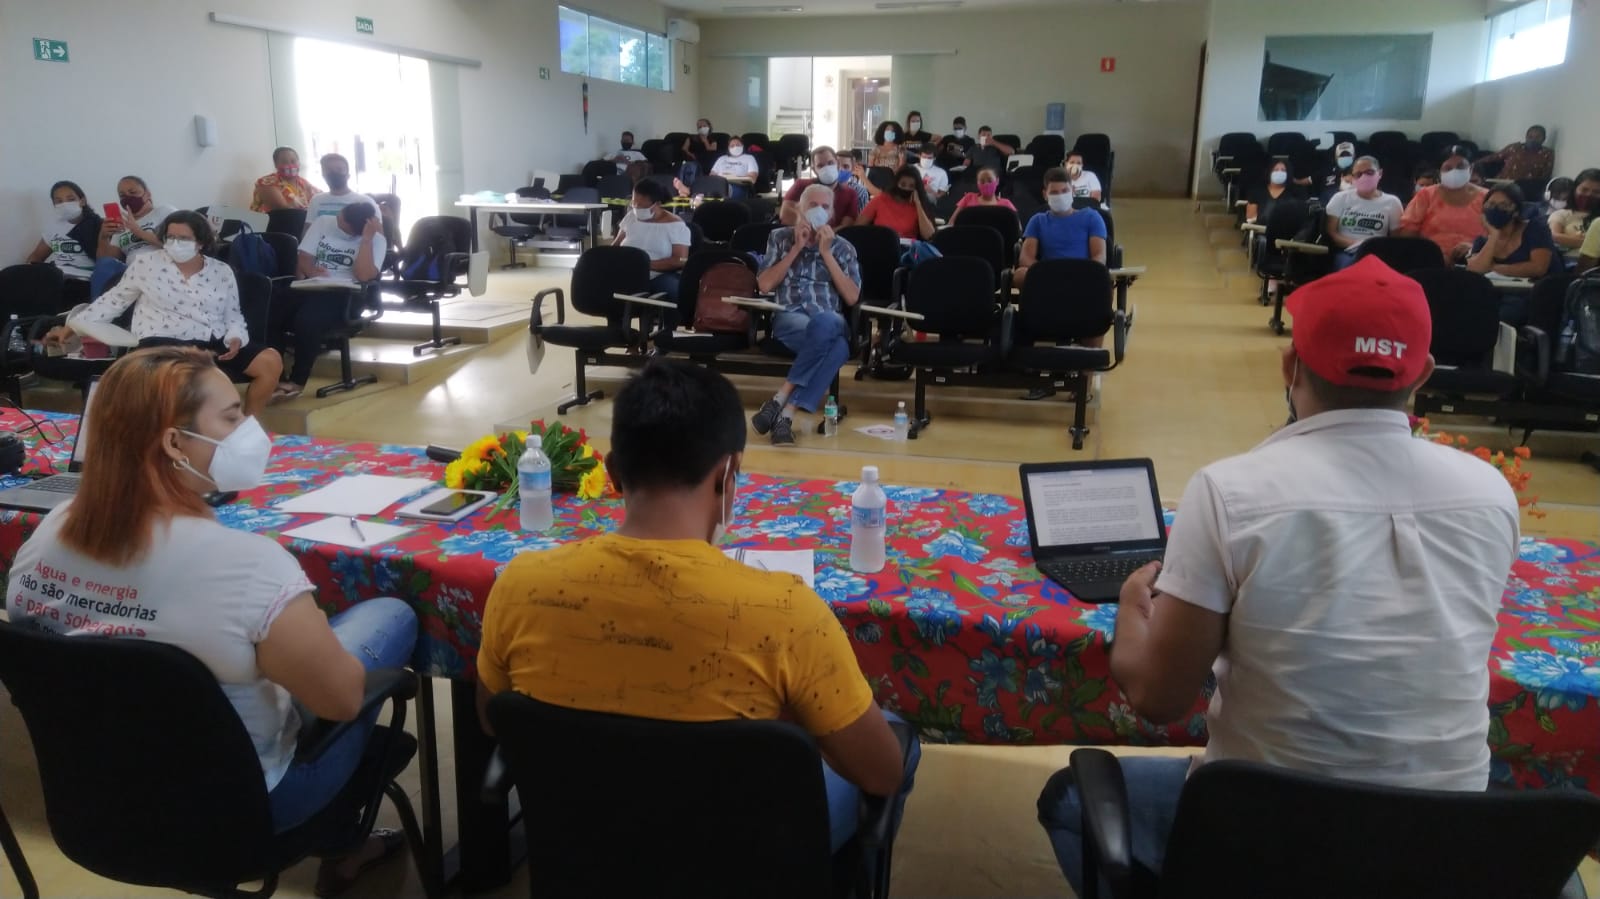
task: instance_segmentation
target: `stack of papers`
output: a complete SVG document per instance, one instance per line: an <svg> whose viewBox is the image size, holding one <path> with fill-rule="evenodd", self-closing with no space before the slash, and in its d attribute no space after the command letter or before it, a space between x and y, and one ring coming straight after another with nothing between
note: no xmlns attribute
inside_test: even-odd
<svg viewBox="0 0 1600 899"><path fill-rule="evenodd" d="M437 485L434 480L371 475L355 475L342 477L322 488L285 500L276 506L279 511L294 513L309 513L346 516L355 515L377 515L401 500L425 490L436 489Z"/></svg>
<svg viewBox="0 0 1600 899"><path fill-rule="evenodd" d="M727 556L752 567L767 571L782 572L793 574L801 578L808 587L815 588L815 573L814 552L810 550L754 550L734 548L725 550Z"/></svg>
<svg viewBox="0 0 1600 899"><path fill-rule="evenodd" d="M286 532L282 535L295 539L359 549L369 548L395 540L408 533L413 529L369 521L355 522L353 518L339 517L328 517Z"/></svg>

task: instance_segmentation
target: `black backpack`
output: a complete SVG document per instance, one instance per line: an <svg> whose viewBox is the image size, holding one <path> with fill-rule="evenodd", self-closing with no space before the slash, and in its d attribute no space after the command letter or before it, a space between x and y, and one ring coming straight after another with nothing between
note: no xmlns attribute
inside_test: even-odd
<svg viewBox="0 0 1600 899"><path fill-rule="evenodd" d="M228 263L240 274L256 274L271 278L277 277L280 273L276 254L272 246L260 235L254 232L248 224L241 224L241 230L232 238L228 252Z"/></svg>
<svg viewBox="0 0 1600 899"><path fill-rule="evenodd" d="M1591 273L1573 281L1568 288L1564 305L1557 352L1553 361L1553 369L1564 372L1600 375L1600 274Z"/></svg>

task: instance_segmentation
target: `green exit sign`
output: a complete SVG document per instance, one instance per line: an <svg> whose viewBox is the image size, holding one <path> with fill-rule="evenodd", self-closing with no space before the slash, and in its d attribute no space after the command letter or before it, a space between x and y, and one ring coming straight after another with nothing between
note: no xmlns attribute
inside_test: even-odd
<svg viewBox="0 0 1600 899"><path fill-rule="evenodd" d="M356 32L363 34L375 34L375 28L373 19L364 17L355 17Z"/></svg>
<svg viewBox="0 0 1600 899"><path fill-rule="evenodd" d="M69 61L68 45L66 41L46 38L35 38L33 42L34 52L34 58L39 61L61 62L65 63Z"/></svg>

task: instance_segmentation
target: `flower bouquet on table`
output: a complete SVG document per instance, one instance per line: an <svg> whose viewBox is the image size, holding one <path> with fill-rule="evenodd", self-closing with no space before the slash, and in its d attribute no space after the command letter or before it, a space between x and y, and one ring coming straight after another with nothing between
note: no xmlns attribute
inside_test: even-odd
<svg viewBox="0 0 1600 899"><path fill-rule="evenodd" d="M1530 472L1523 468L1523 462L1531 458L1531 452L1526 446L1517 446L1509 452L1492 450L1484 446L1471 447L1471 440L1466 436L1432 430L1430 420L1410 415L1413 436L1442 445L1453 447L1470 454L1494 466L1506 479L1516 494L1519 506L1534 518L1544 518L1546 513L1537 506L1538 496L1527 495L1527 488L1532 476Z"/></svg>
<svg viewBox="0 0 1600 899"><path fill-rule="evenodd" d="M551 463L552 486L554 491L576 494L580 499L589 500L603 496L610 486L603 462L590 443L585 431L572 429L559 422L549 426L540 420L532 422L529 430L519 430L486 436L467 446L459 458L446 467L445 484L449 488L498 492L502 494L494 509L494 514L504 511L517 501L519 493L518 462L526 448L529 434L541 437L541 450Z"/></svg>

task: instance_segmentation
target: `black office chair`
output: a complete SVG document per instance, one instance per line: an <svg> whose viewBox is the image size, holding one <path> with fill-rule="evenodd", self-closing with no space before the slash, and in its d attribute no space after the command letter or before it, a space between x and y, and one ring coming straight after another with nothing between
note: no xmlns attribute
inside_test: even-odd
<svg viewBox="0 0 1600 899"><path fill-rule="evenodd" d="M983 260L990 266L994 290L999 291L1002 280L1011 270L1006 263L1008 253L1001 233L990 227L970 224L963 220L960 224L938 230L929 241L944 256L966 256Z"/></svg>
<svg viewBox="0 0 1600 899"><path fill-rule="evenodd" d="M1433 131L1422 134L1419 140L1422 160L1436 163L1442 161L1445 153L1450 147L1461 143L1461 137L1454 131Z"/></svg>
<svg viewBox="0 0 1600 899"><path fill-rule="evenodd" d="M749 152L756 148L760 148L764 150L770 149L773 142L766 133L758 132L745 132L741 137L741 141Z"/></svg>
<svg viewBox="0 0 1600 899"><path fill-rule="evenodd" d="M1069 759L1084 811L1084 899L1099 899L1102 878L1114 899L1166 896L1291 896L1301 899L1489 899L1556 897L1587 852L1600 840L1600 798L1578 789L1463 791L1414 790L1362 784L1241 761L1220 761L1202 765L1185 781L1161 872L1152 872L1132 858L1127 790L1118 759L1102 749L1076 749Z"/></svg>
<svg viewBox="0 0 1600 899"><path fill-rule="evenodd" d="M641 367L647 359L643 352L646 337L652 330L650 323L661 313L657 307L629 303L616 297L620 294L646 296L651 273L649 256L641 249L623 246L596 246L581 254L571 276L571 302L576 311L605 320L599 325L566 325L565 291L560 287L543 290L534 296L529 328L535 339L575 349L575 397L558 405L557 412L563 415L571 408L604 398L604 392L587 390L587 366ZM556 299L556 323L545 324L541 303L550 295ZM633 327L635 317L644 320L643 328Z"/></svg>
<svg viewBox="0 0 1600 899"><path fill-rule="evenodd" d="M1510 357L1514 357L1515 335L1507 325L1507 364L1499 371L1494 366L1495 351L1503 336L1499 315L1501 294L1484 276L1464 269L1439 267L1412 270L1406 274L1421 285L1427 297L1433 321L1431 352L1437 365L1432 376L1415 392L1414 413L1420 417L1447 408L1453 413L1501 418L1508 414L1520 388Z"/></svg>
<svg viewBox="0 0 1600 899"><path fill-rule="evenodd" d="M516 253L518 246L530 241L540 233L544 216L539 214L494 212L490 216L488 226L490 231L508 240L510 261L501 266L502 270L526 268L526 263L517 261ZM526 186L517 188L516 195L525 199L549 198L549 191L539 187Z"/></svg>
<svg viewBox="0 0 1600 899"><path fill-rule="evenodd" d="M586 163L582 169L577 183L570 184L564 183L559 186L562 193L574 186L598 187L602 179L618 174L616 163L609 159L598 159Z"/></svg>
<svg viewBox="0 0 1600 899"><path fill-rule="evenodd" d="M871 306L893 306L899 300L895 295L895 275L903 249L895 230L881 225L854 225L838 231L838 237L847 241L856 249L861 280L860 303ZM861 332L858 337L860 356L855 378L861 380L868 376L886 380L902 380L910 376L911 370L905 366L885 367L877 351L877 344L872 335L874 318L866 315L861 322ZM897 323L891 320L877 321L880 331Z"/></svg>
<svg viewBox="0 0 1600 899"><path fill-rule="evenodd" d="M1538 406L1534 413L1513 422L1524 427L1524 442L1535 429L1593 431L1600 416L1600 374L1593 361L1600 356L1600 330L1595 326L1594 297L1600 293L1600 269L1581 276L1555 275L1537 282L1529 299L1529 324L1523 327L1519 338L1519 372L1525 380L1528 398ZM1592 452L1583 458L1587 463L1600 469ZM1570 334L1565 333L1569 324L1573 327Z"/></svg>
<svg viewBox="0 0 1600 899"><path fill-rule="evenodd" d="M715 245L728 246L738 229L750 223L751 215L749 208L742 203L724 200L715 202L704 202L694 211L693 222L700 226L705 241Z"/></svg>
<svg viewBox="0 0 1600 899"><path fill-rule="evenodd" d="M957 224L964 227L988 227L1000 234L1005 252L1005 263L1002 268L1014 266L1019 243L1022 235L1022 225L1016 212L1003 206L970 206L961 210L956 220Z"/></svg>
<svg viewBox="0 0 1600 899"><path fill-rule="evenodd" d="M278 873L308 857L340 854L369 835L384 795L398 812L428 896L440 895L435 874L425 862L421 834L406 791L394 781L417 751L417 740L404 731L406 702L417 694L417 676L403 668L369 672L363 710L368 713L393 700L389 722L373 730L364 761L339 797L304 824L275 835L259 756L240 718L213 674L200 661L177 647L145 640L54 635L21 625L0 622L0 676L28 728L42 785L50 832L64 856L97 875L120 882L233 899L270 896L277 888ZM295 758L312 763L354 724L318 722L304 733ZM238 885L261 880L260 889L245 891Z"/></svg>
<svg viewBox="0 0 1600 899"><path fill-rule="evenodd" d="M1062 135L1042 134L1034 137L1024 149L1014 143L1010 144L1019 151L1034 156L1034 165L1047 169L1061 166L1068 152Z"/></svg>
<svg viewBox="0 0 1600 899"><path fill-rule="evenodd" d="M747 196L741 200L737 201L749 209L752 223L776 223L780 205L779 201L763 196Z"/></svg>
<svg viewBox="0 0 1600 899"><path fill-rule="evenodd" d="M235 273L241 312L245 320L250 344L270 344L270 323L272 319L272 303L275 285L272 279L265 275L250 273ZM234 383L247 383L250 379L241 373L233 377Z"/></svg>
<svg viewBox="0 0 1600 899"><path fill-rule="evenodd" d="M524 819L528 848L530 896L547 896L762 897L887 899L892 847L892 801L867 796L861 807L856 838L836 856L830 853L829 814L820 755L813 739L794 723L754 720L679 722L591 712L546 703L508 691L492 697L487 710L500 744L484 788L498 799L514 783L524 807L539 810ZM906 728L896 728L905 750L915 738Z"/></svg>
<svg viewBox="0 0 1600 899"><path fill-rule="evenodd" d="M743 265L753 276L756 270L755 262L738 249L709 248L701 252L692 254L679 272L680 289L677 296L664 298L676 303L676 309L669 311L658 320L658 328L650 337L657 353L687 357L703 364L712 364L718 355L751 351L758 338L753 326L745 333L719 332L700 332L693 330L701 281L706 272L721 264ZM763 225L741 227L740 232Z"/></svg>
<svg viewBox="0 0 1600 899"><path fill-rule="evenodd" d="M692 188L693 194L707 198L725 199L730 196L731 191L729 182L723 177L707 173L700 176L695 182Z"/></svg>
<svg viewBox="0 0 1600 899"><path fill-rule="evenodd" d="M4 382L6 393L18 407L22 404L21 381L34 371L33 356L28 341L42 336L44 327L58 314L64 312L62 292L65 279L60 269L49 262L7 266L0 270L0 318L4 324L4 331L0 333L0 377Z"/></svg>
<svg viewBox="0 0 1600 899"><path fill-rule="evenodd" d="M340 380L315 390L318 399L378 382L375 374L356 375L353 370L352 342L369 324L382 316L383 306L379 281L354 284L347 290L328 291L309 298L308 302L343 302L344 314L340 323L318 335L322 349L337 352L340 364ZM295 331L291 321L286 327L286 337Z"/></svg>
<svg viewBox="0 0 1600 899"><path fill-rule="evenodd" d="M1285 195L1274 206L1265 226L1263 249L1256 257L1253 268L1262 282L1260 298L1261 304L1273 306L1273 315L1268 324L1275 334L1283 334L1286 329L1282 315L1285 297L1296 287L1326 273L1330 266L1327 247L1311 242L1320 238L1321 232L1317 225L1322 211L1313 209L1309 204ZM1269 296L1268 281L1278 281L1276 296Z"/></svg>
<svg viewBox="0 0 1600 899"><path fill-rule="evenodd" d="M811 146L809 137L804 134L791 133L780 136L777 143L777 162L780 169L792 177L797 177L800 171L808 165Z"/></svg>
<svg viewBox="0 0 1600 899"><path fill-rule="evenodd" d="M459 296L463 285L460 280L468 273L472 235L470 222L466 219L452 216L425 216L417 221L401 254L397 278L380 282L383 295L397 297L397 306L403 310L427 312L431 318L431 339L413 347L414 355L461 344L460 336L443 336L440 307L443 300Z"/></svg>
<svg viewBox="0 0 1600 899"><path fill-rule="evenodd" d="M292 208L273 210L267 213L268 219L267 233L282 233L292 235L297 241L304 235L307 222L306 218L307 210L303 209Z"/></svg>
<svg viewBox="0 0 1600 899"><path fill-rule="evenodd" d="M1437 244L1424 238L1400 237L1374 237L1363 241L1357 249L1355 256L1357 260L1373 255L1399 273L1406 274L1426 270L1443 270L1447 264L1442 252Z"/></svg>
<svg viewBox="0 0 1600 899"><path fill-rule="evenodd" d="M760 254L765 254L771 232L785 226L773 221L758 221L739 226L733 233L729 243L729 248L736 251Z"/></svg>
<svg viewBox="0 0 1600 899"><path fill-rule="evenodd" d="M1035 379L1032 388L1069 389L1073 395L1074 415L1069 431L1074 451L1082 448L1089 431L1086 421L1092 374L1111 371L1123 362L1130 323L1129 314L1114 307L1113 282L1107 267L1095 261L1078 259L1043 260L1030 267L1011 319L1005 363L1010 369ZM1110 347L1081 345L1084 340L1109 336Z"/></svg>

